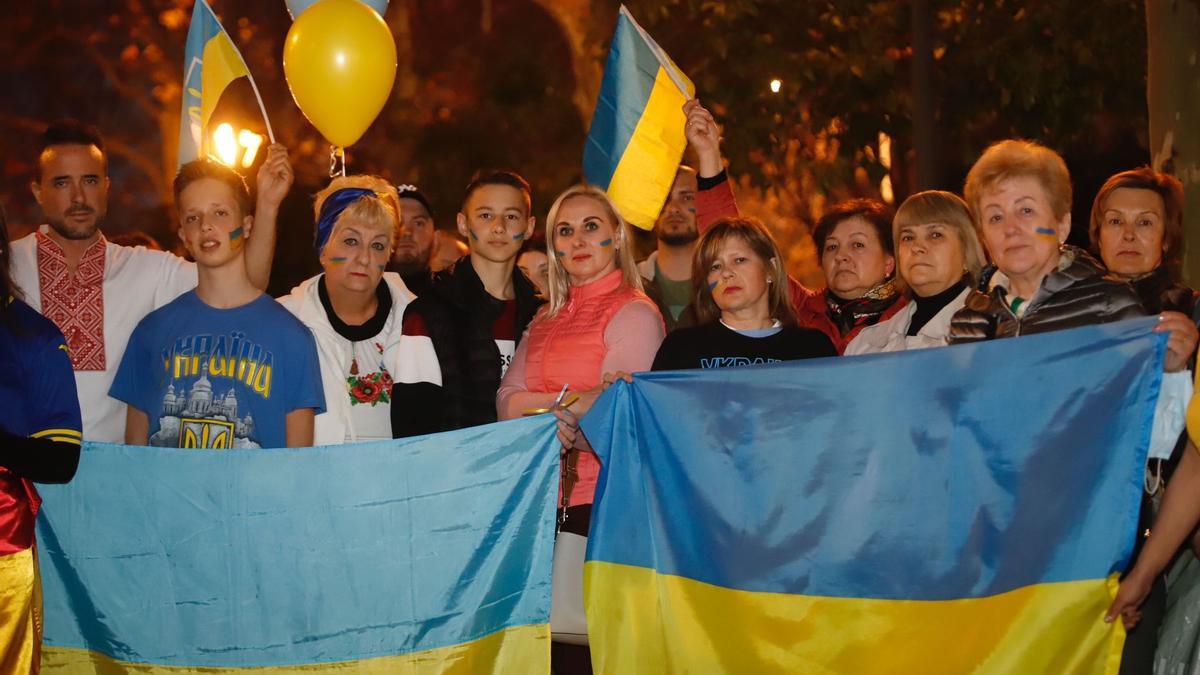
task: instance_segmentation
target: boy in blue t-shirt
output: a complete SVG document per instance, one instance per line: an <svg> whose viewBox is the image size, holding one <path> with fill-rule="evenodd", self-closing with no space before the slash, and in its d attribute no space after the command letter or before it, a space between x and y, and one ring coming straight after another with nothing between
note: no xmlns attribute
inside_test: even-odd
<svg viewBox="0 0 1200 675"><path fill-rule="evenodd" d="M198 263L198 287L146 316L133 331L109 394L128 404L125 439L128 444L198 448L259 448L304 447L312 444L314 416L325 409L314 338L306 326L250 282L244 263L244 245L253 225L249 193L241 177L231 169L213 161L197 160L184 165L175 179L174 190L180 218L179 236Z"/></svg>

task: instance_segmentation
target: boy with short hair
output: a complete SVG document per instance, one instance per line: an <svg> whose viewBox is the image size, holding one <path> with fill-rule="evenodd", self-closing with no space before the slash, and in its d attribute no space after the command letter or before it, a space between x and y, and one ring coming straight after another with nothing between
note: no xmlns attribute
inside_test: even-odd
<svg viewBox="0 0 1200 675"><path fill-rule="evenodd" d="M453 363L461 377L456 386L448 390L457 400L455 409L460 427L480 425L497 421L495 398L502 377L526 328L541 305L535 288L515 264L525 240L533 234L536 219L531 215L531 192L528 182L517 173L507 170L482 170L475 174L466 189L461 211L457 215L458 232L468 241L469 255L435 276L428 297L448 310L453 327L453 353L445 359Z"/></svg>
<svg viewBox="0 0 1200 675"><path fill-rule="evenodd" d="M125 439L128 444L200 448L251 448L304 447L312 444L314 416L325 408L315 344L311 332L295 317L250 282L243 259L245 242L252 234L251 198L242 178L230 168L204 158L184 165L175 179L174 188L180 224L179 235L198 265L198 287L146 316L133 331L109 395L128 404Z"/></svg>

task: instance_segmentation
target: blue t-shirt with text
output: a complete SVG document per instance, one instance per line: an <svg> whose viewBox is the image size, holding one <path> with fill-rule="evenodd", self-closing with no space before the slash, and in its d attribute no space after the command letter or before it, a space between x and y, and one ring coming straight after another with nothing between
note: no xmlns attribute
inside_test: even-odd
<svg viewBox="0 0 1200 675"><path fill-rule="evenodd" d="M192 290L146 316L133 331L109 394L146 413L149 418L149 446L207 448L285 448L285 416L291 411L312 407L318 415L325 407L315 342L310 330L277 302L265 294L239 308L219 309L208 306Z"/></svg>

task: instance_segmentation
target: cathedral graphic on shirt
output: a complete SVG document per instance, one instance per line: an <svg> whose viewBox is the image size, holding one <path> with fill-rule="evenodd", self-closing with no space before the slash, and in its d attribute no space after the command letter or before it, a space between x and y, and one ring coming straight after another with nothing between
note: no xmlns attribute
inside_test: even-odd
<svg viewBox="0 0 1200 675"><path fill-rule="evenodd" d="M168 387L163 397L159 428L148 440L151 446L170 447L223 449L234 448L257 448L262 447L252 439L254 432L254 420L248 412L243 418L238 418L238 402L235 390L231 387L223 396L215 393L211 382L208 378L208 359L204 359L199 377L192 385L190 391L185 387L177 393L173 381Z"/></svg>

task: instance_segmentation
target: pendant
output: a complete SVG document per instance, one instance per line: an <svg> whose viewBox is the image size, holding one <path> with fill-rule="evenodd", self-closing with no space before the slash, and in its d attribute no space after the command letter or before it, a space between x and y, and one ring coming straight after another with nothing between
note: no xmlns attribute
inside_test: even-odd
<svg viewBox="0 0 1200 675"><path fill-rule="evenodd" d="M358 375L359 371L357 363L356 357L352 357L352 362L350 370L350 375L354 376Z"/></svg>

